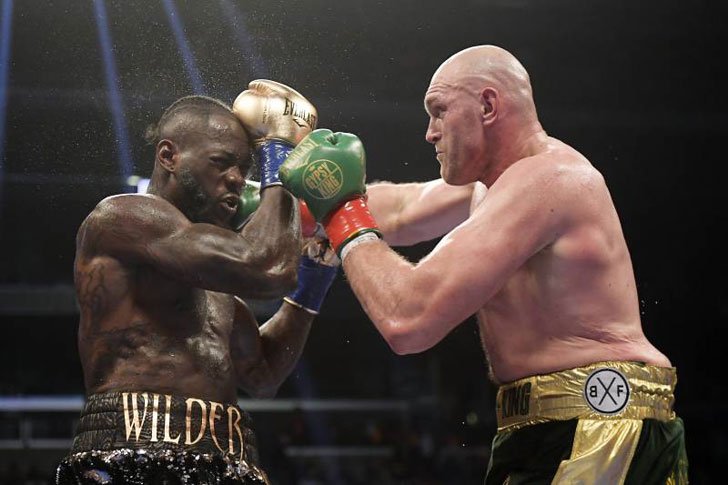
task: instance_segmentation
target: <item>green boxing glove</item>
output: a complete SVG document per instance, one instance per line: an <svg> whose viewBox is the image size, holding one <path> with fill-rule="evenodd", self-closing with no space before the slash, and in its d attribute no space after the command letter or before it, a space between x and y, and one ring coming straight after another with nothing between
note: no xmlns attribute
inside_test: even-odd
<svg viewBox="0 0 728 485"><path fill-rule="evenodd" d="M243 188L240 197L240 202L237 208L236 214L233 216L232 225L233 229L237 232L240 231L251 216L258 208L260 204L260 183L254 181L246 180L246 184Z"/></svg>
<svg viewBox="0 0 728 485"><path fill-rule="evenodd" d="M365 196L365 154L363 145L356 135L345 133L334 133L326 129L319 129L312 132L291 152L279 171L280 180L293 195L304 200L316 220L321 222L335 251L343 260L344 247L355 240L362 242L381 238L381 233L367 206Z"/></svg>
<svg viewBox="0 0 728 485"><path fill-rule="evenodd" d="M252 215L258 208L260 204L260 192L261 184L255 181L247 180L239 198L240 200L236 213L233 217L232 226L236 232L240 232ZM305 237L310 237L314 235L318 229L318 225L304 202L299 200L299 209L301 224L302 235Z"/></svg>

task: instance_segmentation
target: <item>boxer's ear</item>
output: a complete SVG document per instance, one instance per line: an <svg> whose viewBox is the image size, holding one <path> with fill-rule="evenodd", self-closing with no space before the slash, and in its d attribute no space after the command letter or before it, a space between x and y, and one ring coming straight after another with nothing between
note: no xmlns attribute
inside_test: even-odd
<svg viewBox="0 0 728 485"><path fill-rule="evenodd" d="M500 100L498 91L492 87L486 87L481 91L479 100L481 105L482 115L482 120L484 124L492 124L497 119L498 115L499 102Z"/></svg>
<svg viewBox="0 0 728 485"><path fill-rule="evenodd" d="M175 143L167 139L161 139L157 145L156 150L156 157L160 165L166 170L173 173L176 169L176 161L177 147Z"/></svg>

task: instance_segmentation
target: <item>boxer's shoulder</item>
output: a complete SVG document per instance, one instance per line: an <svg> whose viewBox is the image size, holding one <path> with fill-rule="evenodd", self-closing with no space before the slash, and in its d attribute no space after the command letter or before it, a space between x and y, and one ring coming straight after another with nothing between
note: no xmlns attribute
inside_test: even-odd
<svg viewBox="0 0 728 485"><path fill-rule="evenodd" d="M562 144L532 156L521 159L506 170L493 186L491 190L498 189L498 185L534 195L543 203L543 197L557 201L571 202L597 190L602 190L606 188L603 176L583 155L566 145Z"/></svg>
<svg viewBox="0 0 728 485"><path fill-rule="evenodd" d="M127 218L131 221L140 217L178 215L182 216L182 213L173 205L168 201L155 195L147 194L120 194L107 197L99 202L89 216L98 219L106 219Z"/></svg>
<svg viewBox="0 0 728 485"><path fill-rule="evenodd" d="M152 235L159 231L165 231L177 224L188 222L187 218L174 205L162 198L147 194L122 194L108 197L99 202L83 223L79 231L88 235L98 232L111 235L133 232L138 236L141 229L146 234Z"/></svg>
<svg viewBox="0 0 728 485"><path fill-rule="evenodd" d="M122 194L108 197L100 201L79 227L76 240L77 256L83 258L104 255L119 257L138 253L151 241L171 234L179 228L189 224L188 219L175 207L167 201L157 196L137 194Z"/></svg>

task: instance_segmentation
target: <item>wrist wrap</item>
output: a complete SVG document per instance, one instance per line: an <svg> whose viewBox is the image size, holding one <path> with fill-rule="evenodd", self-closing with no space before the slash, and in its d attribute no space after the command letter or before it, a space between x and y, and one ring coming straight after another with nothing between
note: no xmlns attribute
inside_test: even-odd
<svg viewBox="0 0 728 485"><path fill-rule="evenodd" d="M380 239L376 233L372 232L363 232L354 237L349 239L342 247L341 252L341 258L342 264L347 256L351 250L361 244L366 242L379 241Z"/></svg>
<svg viewBox="0 0 728 485"><path fill-rule="evenodd" d="M285 142L278 140L271 140L266 142L258 148L259 163L260 163L261 190L270 185L281 185L278 173L280 167L293 149L291 145Z"/></svg>
<svg viewBox="0 0 728 485"><path fill-rule="evenodd" d="M324 299L338 272L338 266L330 266L319 263L304 255L301 258L298 271L298 282L296 290L292 293L283 298L284 300L293 305L303 309L313 314L318 314L322 305Z"/></svg>

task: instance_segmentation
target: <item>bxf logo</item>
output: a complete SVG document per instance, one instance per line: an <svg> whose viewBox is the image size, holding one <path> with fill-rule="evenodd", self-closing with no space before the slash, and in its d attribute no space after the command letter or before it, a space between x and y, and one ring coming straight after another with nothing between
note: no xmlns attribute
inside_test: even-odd
<svg viewBox="0 0 728 485"><path fill-rule="evenodd" d="M629 384L625 376L615 369L605 368L600 368L593 371L586 380L584 387L584 396L586 401L590 408L599 413L604 414L615 414L623 410L629 401L630 393L630 389Z"/></svg>

